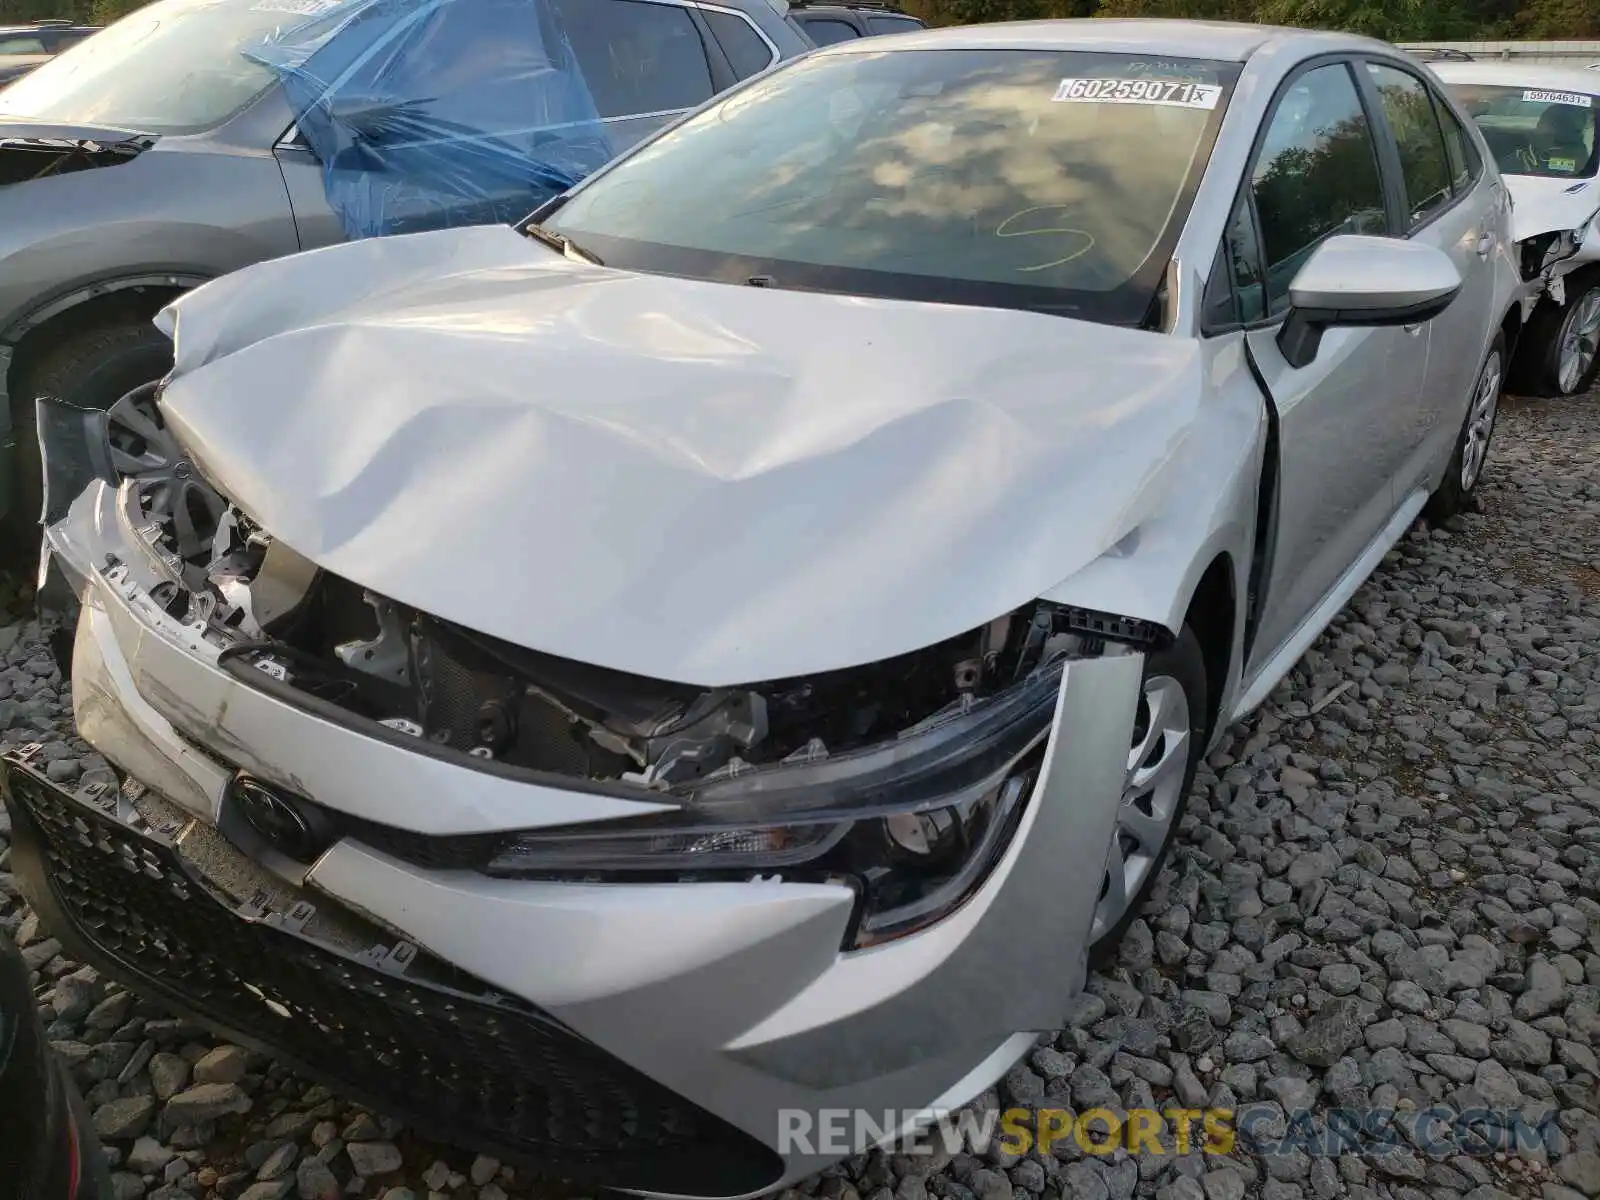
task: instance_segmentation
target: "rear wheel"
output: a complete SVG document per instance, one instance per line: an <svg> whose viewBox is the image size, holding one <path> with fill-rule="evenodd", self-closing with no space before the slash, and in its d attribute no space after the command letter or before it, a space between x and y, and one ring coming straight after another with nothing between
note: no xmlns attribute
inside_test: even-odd
<svg viewBox="0 0 1600 1200"><path fill-rule="evenodd" d="M17 444L16 489L11 521L19 530L32 529L42 509L42 471L36 432L34 400L43 395L78 407L106 409L137 386L160 379L171 367L172 345L147 319L128 319L76 331L42 353L26 374L12 401Z"/></svg>
<svg viewBox="0 0 1600 1200"><path fill-rule="evenodd" d="M1528 380L1537 394L1549 396L1572 396L1589 390L1600 371L1600 263L1573 272L1563 280L1566 303L1558 306L1548 298L1541 301L1530 319L1523 336Z"/></svg>
<svg viewBox="0 0 1600 1200"><path fill-rule="evenodd" d="M1098 962L1108 957L1143 904L1166 857L1185 808L1187 795L1206 742L1208 693L1203 654L1197 637L1186 624L1173 644L1147 656L1115 832L1091 932L1091 954Z"/></svg>

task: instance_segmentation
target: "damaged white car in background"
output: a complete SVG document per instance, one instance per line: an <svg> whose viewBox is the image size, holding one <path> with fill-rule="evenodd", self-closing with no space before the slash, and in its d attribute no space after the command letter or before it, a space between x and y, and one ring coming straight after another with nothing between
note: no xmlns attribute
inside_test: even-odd
<svg viewBox="0 0 1600 1200"><path fill-rule="evenodd" d="M840 1107L909 1125L981 1093L1064 1016L1095 948L1110 947L1150 891L1205 747L1264 698L1420 512L1443 518L1468 504L1489 450L1517 285L1500 182L1470 125L1399 51L1365 39L1234 26L1099 21L954 29L829 48L742 86L556 201L524 229L476 228L361 242L243 269L179 299L160 321L176 338L174 373L102 417L41 403L50 504L49 577L78 597L72 691L80 731L119 771L68 794L17 754L6 767L14 868L49 925L85 961L441 1138L572 1177L658 1193L742 1196L798 1179L872 1140L815 1137ZM1424 222L1404 197L1443 135L1475 150Z"/></svg>
<svg viewBox="0 0 1600 1200"><path fill-rule="evenodd" d="M1600 78L1585 69L1525 63L1456 61L1431 64L1458 102L1475 119L1511 191L1514 203L1512 226L1528 288L1524 303L1527 324L1516 354L1517 383L1542 394L1573 395L1589 390L1600 371Z"/></svg>

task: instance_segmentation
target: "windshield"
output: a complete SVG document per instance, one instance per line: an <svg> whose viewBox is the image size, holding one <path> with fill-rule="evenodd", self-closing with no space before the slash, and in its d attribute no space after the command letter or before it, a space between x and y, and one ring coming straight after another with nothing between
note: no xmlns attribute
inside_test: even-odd
<svg viewBox="0 0 1600 1200"><path fill-rule="evenodd" d="M310 17L334 6L327 0L159 0L126 17L47 62L0 93L0 116L70 124L94 123L158 134L186 133L211 128L235 113L274 82L273 72L240 53L279 30L303 24Z"/></svg>
<svg viewBox="0 0 1600 1200"><path fill-rule="evenodd" d="M1216 132L1237 65L1117 54L1019 50L861 51L812 55L738 90L579 188L548 224L613 266L758 285L1050 311L1111 323L1138 324L1146 317Z"/></svg>
<svg viewBox="0 0 1600 1200"><path fill-rule="evenodd" d="M1502 173L1559 178L1586 178L1595 176L1599 159L1596 115L1600 113L1600 98L1584 92L1457 83L1450 89L1463 109L1475 119Z"/></svg>

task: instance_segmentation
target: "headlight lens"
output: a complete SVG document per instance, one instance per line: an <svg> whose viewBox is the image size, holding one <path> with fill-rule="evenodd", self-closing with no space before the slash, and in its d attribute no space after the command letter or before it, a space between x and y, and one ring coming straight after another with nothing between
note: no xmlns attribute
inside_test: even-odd
<svg viewBox="0 0 1600 1200"><path fill-rule="evenodd" d="M1040 668L1008 690L934 717L886 743L841 755L755 767L700 785L675 812L634 822L531 831L502 846L485 870L493 875L558 877L624 875L685 878L774 870L795 878L848 879L861 897L850 946L866 945L920 929L944 916L968 897L999 858L1034 786L1064 668L1059 661Z"/></svg>

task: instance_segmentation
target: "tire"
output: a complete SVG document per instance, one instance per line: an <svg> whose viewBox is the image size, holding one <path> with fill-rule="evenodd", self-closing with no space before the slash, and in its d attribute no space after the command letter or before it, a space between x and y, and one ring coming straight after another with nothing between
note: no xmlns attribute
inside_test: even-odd
<svg viewBox="0 0 1600 1200"><path fill-rule="evenodd" d="M1600 372L1600 352L1596 352L1595 343L1600 337L1600 329L1587 329L1587 335L1581 339L1586 348L1587 366L1563 376L1564 359L1573 353L1574 326L1583 317L1586 328L1600 316L1600 263L1573 272L1564 279L1566 304L1559 306L1547 297L1540 300L1523 333L1519 356L1522 376L1531 394L1547 397L1561 397L1582 394L1591 388Z"/></svg>
<svg viewBox="0 0 1600 1200"><path fill-rule="evenodd" d="M42 509L42 467L37 447L34 401L44 395L79 407L107 409L132 389L160 378L172 367L172 343L147 320L128 319L75 332L42 354L26 374L12 401L17 450L12 524L20 531L33 529Z"/></svg>
<svg viewBox="0 0 1600 1200"><path fill-rule="evenodd" d="M1165 781L1148 797L1132 790L1124 795L1121 811L1126 812L1131 797L1141 813L1171 814L1160 817L1163 834L1139 847L1138 855L1149 864L1129 888L1124 870L1126 903L1118 916L1097 908L1095 923L1105 927L1091 933L1090 962L1101 965L1113 954L1128 925L1138 915L1166 859L1185 810L1188 794L1206 745L1208 730L1208 686L1203 654L1197 636L1187 624L1170 646L1147 655L1144 668L1138 721L1133 734L1136 747L1148 727L1155 695L1177 696L1167 689L1174 686L1183 698L1184 711L1168 722L1170 728L1185 727L1188 741L1181 747L1166 747L1166 735L1148 746L1144 763L1163 761L1171 764L1159 776ZM1104 908L1112 891L1110 863L1133 861L1129 843L1138 836L1126 830L1120 817L1116 843L1108 848L1108 869L1099 904ZM1164 748L1174 751L1171 760L1162 758ZM1170 794L1165 805L1154 798Z"/></svg>
<svg viewBox="0 0 1600 1200"><path fill-rule="evenodd" d="M1497 421L1499 399L1504 387L1506 351L1503 335L1497 334L1475 376L1466 414L1458 434L1444 478L1424 507L1423 514L1430 522L1438 522L1468 509L1488 458Z"/></svg>

